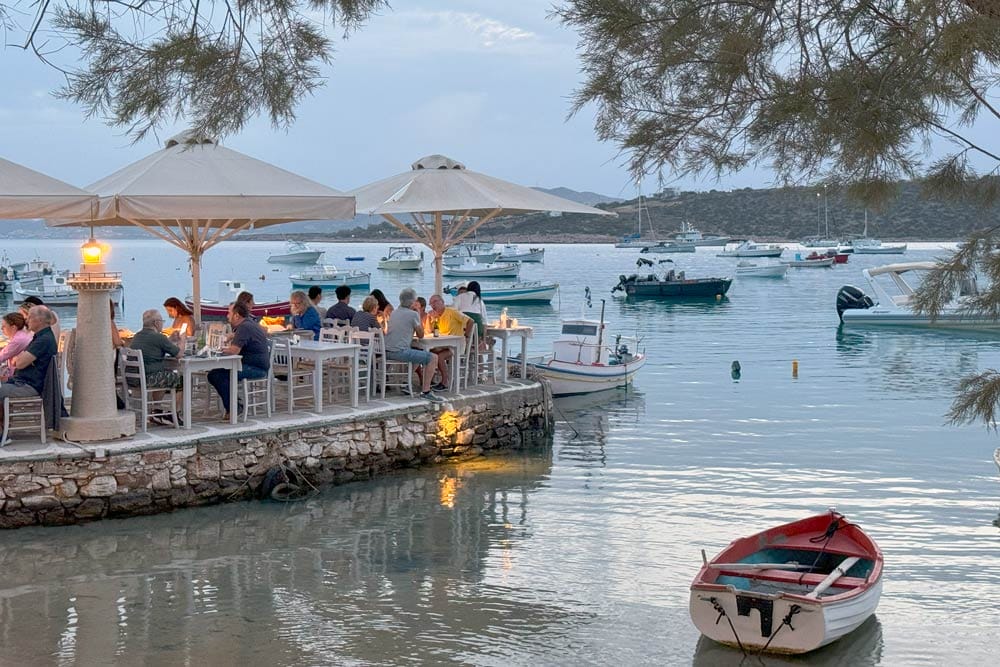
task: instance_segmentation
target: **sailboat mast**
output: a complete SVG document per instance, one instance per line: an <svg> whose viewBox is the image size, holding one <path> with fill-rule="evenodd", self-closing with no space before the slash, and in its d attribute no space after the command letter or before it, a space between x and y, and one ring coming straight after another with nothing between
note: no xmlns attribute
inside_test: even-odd
<svg viewBox="0 0 1000 667"><path fill-rule="evenodd" d="M826 186L824 186L824 209L825 231L825 238L829 239L830 234L829 231L828 208L828 198L826 192Z"/></svg>
<svg viewBox="0 0 1000 667"><path fill-rule="evenodd" d="M600 361L603 338L604 319L606 302L604 298L601 301L602 304L600 318L600 323L598 333L598 340L597 344L598 354L598 361Z"/></svg>

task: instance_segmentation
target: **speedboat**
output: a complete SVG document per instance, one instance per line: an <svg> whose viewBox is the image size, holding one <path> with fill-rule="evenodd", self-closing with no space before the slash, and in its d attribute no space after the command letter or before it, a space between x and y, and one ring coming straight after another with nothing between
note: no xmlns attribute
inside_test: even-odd
<svg viewBox="0 0 1000 667"><path fill-rule="evenodd" d="M285 252L280 254L272 254L267 258L268 263L297 264L315 264L324 252L314 250L304 243L297 241L287 241Z"/></svg>
<svg viewBox="0 0 1000 667"><path fill-rule="evenodd" d="M69 270L58 271L52 263L38 258L24 262L10 263L5 252L0 261L0 292L6 292L8 287L12 288L15 281L19 282L22 289L41 289L44 277L57 276L68 277Z"/></svg>
<svg viewBox="0 0 1000 667"><path fill-rule="evenodd" d="M31 287L24 287L20 281L13 282L13 295L16 301L21 301L30 296L37 297L47 306L78 306L79 293L68 284L68 272L64 274L53 274L45 275ZM124 289L120 286L111 291L110 297L113 302L120 304Z"/></svg>
<svg viewBox="0 0 1000 667"><path fill-rule="evenodd" d="M472 258L466 258L460 266L450 266L446 264L442 271L442 276L461 277L494 277L501 278L508 277L517 278L520 266L518 263L481 263Z"/></svg>
<svg viewBox="0 0 1000 667"><path fill-rule="evenodd" d="M217 300L201 299L201 315L203 320L218 320L227 318L229 306L241 292L245 291L247 287L242 281L234 280L223 280L218 282L218 296ZM267 316L287 317L291 315L291 306L288 300L256 303L250 312L253 316L259 318ZM184 301L188 309L194 310L193 298L189 295Z"/></svg>
<svg viewBox="0 0 1000 667"><path fill-rule="evenodd" d="M491 264L499 260L501 253L492 249L488 250L476 250L469 248L453 247L442 256L442 265L446 267L462 266L469 259L482 264Z"/></svg>
<svg viewBox="0 0 1000 667"><path fill-rule="evenodd" d="M601 321L585 319L564 320L561 324L561 336L554 342L552 355L527 361L531 371L549 382L553 396L560 396L590 393L628 385L645 362L645 354L634 350L638 341L617 336L612 344L605 337L603 317Z"/></svg>
<svg viewBox="0 0 1000 667"><path fill-rule="evenodd" d="M747 239L731 250L726 251L716 254L720 257L780 257L783 251L781 246L773 244L759 244L749 239Z"/></svg>
<svg viewBox="0 0 1000 667"><path fill-rule="evenodd" d="M500 287L488 288L481 289L481 295L484 302L516 303L550 303L559 287L558 283L554 283L538 281L523 281ZM458 294L458 288L466 284L460 283L453 286L446 286L443 291L453 296Z"/></svg>
<svg viewBox="0 0 1000 667"><path fill-rule="evenodd" d="M389 253L378 262L378 268L384 270L420 270L423 260L423 253L418 254L409 246L399 246L397 247L390 247Z"/></svg>
<svg viewBox="0 0 1000 667"><path fill-rule="evenodd" d="M911 306L915 291L914 285L919 283L917 278L921 273L938 268L937 262L920 262L900 263L865 269L862 273L868 283L871 295L852 285L845 285L838 291L836 308L841 321L846 325L875 326L912 326L972 329L1000 329L1000 322L987 316L968 312L964 305L968 298L976 295L979 290L974 280L965 281L949 303L945 305L932 322L930 315L915 313Z"/></svg>
<svg viewBox="0 0 1000 667"><path fill-rule="evenodd" d="M505 244L502 248L499 261L506 262L543 262L544 258L545 248L532 247L526 252L521 251L517 245L509 244Z"/></svg>
<svg viewBox="0 0 1000 667"><path fill-rule="evenodd" d="M804 654L831 643L861 626L876 610L882 590L883 556L878 546L860 527L832 509L826 513L774 527L734 541L709 561L702 551L703 563L690 588L689 611L695 626L708 639L743 650L789 654Z"/></svg>
<svg viewBox="0 0 1000 667"><path fill-rule="evenodd" d="M786 275L788 268L787 264L782 263L758 265L747 261L740 261L737 265L735 271L738 277L782 278Z"/></svg>
<svg viewBox="0 0 1000 667"><path fill-rule="evenodd" d="M683 242L667 241L644 247L640 251L640 253L661 254L689 252L696 252L696 247L694 243L688 242Z"/></svg>
<svg viewBox="0 0 1000 667"><path fill-rule="evenodd" d="M686 222L682 222L681 229L673 238L676 243L690 243L696 246L724 246L730 242L731 237L718 235L705 235L700 231Z"/></svg>
<svg viewBox="0 0 1000 667"><path fill-rule="evenodd" d="M618 284L612 288L612 293L622 291L628 297L647 297L663 299L718 298L724 296L731 286L732 278L687 278L684 271L678 272L671 268L666 271L662 278L653 273L643 276L634 274L630 276L620 275ZM640 257L637 266L652 266L652 261Z"/></svg>
<svg viewBox="0 0 1000 667"><path fill-rule="evenodd" d="M333 265L323 265L310 268L289 276L293 289L307 289L313 286L317 286L323 289L332 289L344 284L353 288L369 289L371 274L360 270L339 270Z"/></svg>
<svg viewBox="0 0 1000 667"><path fill-rule="evenodd" d="M904 254L907 249L907 244L887 244L878 239L864 238L857 238L852 241L853 250L855 254Z"/></svg>

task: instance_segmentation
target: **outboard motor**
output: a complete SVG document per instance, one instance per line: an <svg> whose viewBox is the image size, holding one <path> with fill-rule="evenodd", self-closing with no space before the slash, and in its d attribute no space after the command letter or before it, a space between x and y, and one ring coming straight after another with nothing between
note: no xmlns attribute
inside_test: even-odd
<svg viewBox="0 0 1000 667"><path fill-rule="evenodd" d="M844 285L838 292L836 301L836 305L838 316L842 322L843 316L843 311L851 309L868 309L874 306L874 301L860 289L851 285Z"/></svg>

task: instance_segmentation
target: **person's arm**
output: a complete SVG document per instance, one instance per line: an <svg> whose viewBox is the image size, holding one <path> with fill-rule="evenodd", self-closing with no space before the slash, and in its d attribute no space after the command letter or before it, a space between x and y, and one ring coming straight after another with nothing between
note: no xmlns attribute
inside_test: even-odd
<svg viewBox="0 0 1000 667"><path fill-rule="evenodd" d="M237 327L233 334L229 345L223 349L223 353L231 355L237 355L241 354L242 347L246 343L245 336L245 332L242 328L242 324Z"/></svg>
<svg viewBox="0 0 1000 667"><path fill-rule="evenodd" d="M161 334L161 347L163 352L170 356L176 358L180 357L183 350L183 348L176 345L165 336Z"/></svg>
<svg viewBox="0 0 1000 667"><path fill-rule="evenodd" d="M16 369L21 370L31 366L36 361L37 357L26 349L18 354L15 358L15 365Z"/></svg>
<svg viewBox="0 0 1000 667"><path fill-rule="evenodd" d="M467 316L463 316L464 320L464 335L466 338L470 337L472 329L476 325L473 319Z"/></svg>
<svg viewBox="0 0 1000 667"><path fill-rule="evenodd" d="M124 347L124 344L122 340L116 323L112 319L111 324L111 328L113 348L118 349Z"/></svg>
<svg viewBox="0 0 1000 667"><path fill-rule="evenodd" d="M415 311L411 311L413 315L414 327L414 332L416 337L422 339L425 335L425 331L419 316Z"/></svg>

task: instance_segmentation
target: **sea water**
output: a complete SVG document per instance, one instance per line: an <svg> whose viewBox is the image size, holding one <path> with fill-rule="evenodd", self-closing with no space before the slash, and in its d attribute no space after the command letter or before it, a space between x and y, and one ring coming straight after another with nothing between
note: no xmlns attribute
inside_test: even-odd
<svg viewBox="0 0 1000 667"><path fill-rule="evenodd" d="M629 391L557 400L557 430L550 446L340 486L300 504L243 503L64 528L33 528L0 533L0 664L178 664L773 665L991 665L1000 637L1000 528L1000 475L991 458L1000 438L980 425L950 426L945 419L960 377L1000 365L1000 335L838 328L835 294L844 283L863 287L863 267L942 256L950 250L937 244L913 244L905 256L857 256L831 269L791 269L786 279L738 279L724 301L676 304L611 299L618 275L634 273L638 252L604 245L546 246L545 264L523 266L521 278L555 280L563 286L551 306L509 306L510 315L536 328L528 354L548 352L562 317L605 317L610 335L638 336L649 359ZM688 587L701 562L700 549L713 555L734 538L832 507L864 527L885 553L884 593L876 616L853 634L803 659L752 658L701 639L688 618ZM191 293L185 255L156 241L114 241L108 268L123 271L126 289L121 325L138 330L142 310ZM204 256L204 294L214 297L217 280L243 279L260 302L287 296L291 268L267 265L266 257L284 246L279 243L225 243ZM374 266L388 244L319 245L340 268L365 268L392 301L405 285L430 295L433 272L379 272ZM78 242L4 242L13 260L42 256L68 268L78 260ZM734 262L705 247L673 260L689 277L733 275ZM740 361L740 379L731 376L732 361ZM365 262L344 262L346 255L365 255ZM66 327L74 311L59 310Z"/></svg>

